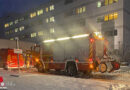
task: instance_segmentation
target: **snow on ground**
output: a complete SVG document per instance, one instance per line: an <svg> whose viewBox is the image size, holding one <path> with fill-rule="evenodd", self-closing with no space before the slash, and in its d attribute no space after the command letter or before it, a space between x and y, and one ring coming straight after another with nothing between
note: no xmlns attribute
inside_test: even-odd
<svg viewBox="0 0 130 90"><path fill-rule="evenodd" d="M22 73L21 72L20 77L14 76L9 76L12 75L17 75L17 73L16 72L12 72L3 70L0 70L0 76L2 76L4 77L4 81L9 90L130 90L130 74L128 73L122 72L124 70L129 71L125 69L120 68L122 69L118 70L121 72L119 74L119 72L107 73L102 74L100 73L95 73L96 75L89 79L84 77L77 77L79 78L65 76L63 75L48 74L30 73ZM121 82L122 81L124 82Z"/></svg>

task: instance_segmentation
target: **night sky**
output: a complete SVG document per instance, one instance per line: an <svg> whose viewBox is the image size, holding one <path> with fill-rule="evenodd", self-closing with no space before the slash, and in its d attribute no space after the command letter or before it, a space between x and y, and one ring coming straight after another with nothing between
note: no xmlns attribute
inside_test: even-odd
<svg viewBox="0 0 130 90"><path fill-rule="evenodd" d="M38 5L42 5L41 4L46 2L50 0L0 0L0 17L6 15L8 13L15 13L13 12L17 13L21 13L26 11L32 8L38 7Z"/></svg>

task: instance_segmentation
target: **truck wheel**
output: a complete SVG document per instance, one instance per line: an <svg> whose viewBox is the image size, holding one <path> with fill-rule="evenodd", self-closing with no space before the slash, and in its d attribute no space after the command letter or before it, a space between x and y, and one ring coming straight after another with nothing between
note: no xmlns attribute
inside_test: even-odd
<svg viewBox="0 0 130 90"><path fill-rule="evenodd" d="M38 72L44 72L43 66L40 64L41 65L37 65Z"/></svg>
<svg viewBox="0 0 130 90"><path fill-rule="evenodd" d="M111 62L113 66L113 69L116 70L120 69L120 64L118 62L112 61L114 62Z"/></svg>
<svg viewBox="0 0 130 90"><path fill-rule="evenodd" d="M38 67L38 72L44 72L43 68L42 67Z"/></svg>
<svg viewBox="0 0 130 90"><path fill-rule="evenodd" d="M107 71L107 67L106 63L102 62L101 64L100 62L99 69L102 74L103 73Z"/></svg>
<svg viewBox="0 0 130 90"><path fill-rule="evenodd" d="M69 64L67 68L67 74L70 76L76 76L77 74L77 70L75 64Z"/></svg>

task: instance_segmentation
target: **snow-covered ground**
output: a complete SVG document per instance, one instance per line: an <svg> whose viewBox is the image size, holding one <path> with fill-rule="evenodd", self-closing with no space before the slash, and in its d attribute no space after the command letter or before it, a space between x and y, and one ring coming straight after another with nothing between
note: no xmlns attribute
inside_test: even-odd
<svg viewBox="0 0 130 90"><path fill-rule="evenodd" d="M30 73L21 73L19 77L15 76L10 76L13 75L17 75L17 73L8 71L0 70L0 76L3 76L4 80L5 83L8 88L8 90L130 90L130 74L128 73L124 73L124 76L119 76L122 74L115 72L114 72L110 74L106 73L103 74L99 73L94 73L97 74L92 77L92 78L78 77L79 78L65 76L63 75L48 74ZM119 79L122 78L124 79Z"/></svg>

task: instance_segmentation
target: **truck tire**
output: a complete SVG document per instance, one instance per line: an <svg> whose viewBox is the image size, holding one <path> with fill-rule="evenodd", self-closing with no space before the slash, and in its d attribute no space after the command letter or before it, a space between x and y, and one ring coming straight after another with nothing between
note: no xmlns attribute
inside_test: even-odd
<svg viewBox="0 0 130 90"><path fill-rule="evenodd" d="M44 71L43 67L38 66L37 70L38 68L38 72L43 73L41 72L45 72Z"/></svg>
<svg viewBox="0 0 130 90"><path fill-rule="evenodd" d="M107 66L105 62L103 62L99 64L99 70L101 73L105 73L107 70Z"/></svg>
<svg viewBox="0 0 130 90"><path fill-rule="evenodd" d="M113 69L113 70L117 70L120 69L120 64L118 62L114 61L110 62L112 63Z"/></svg>
<svg viewBox="0 0 130 90"><path fill-rule="evenodd" d="M67 75L72 76L76 76L77 74L77 69L75 64L74 63L70 63L69 65L68 63L66 70L67 68L66 72L67 70Z"/></svg>

